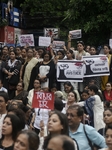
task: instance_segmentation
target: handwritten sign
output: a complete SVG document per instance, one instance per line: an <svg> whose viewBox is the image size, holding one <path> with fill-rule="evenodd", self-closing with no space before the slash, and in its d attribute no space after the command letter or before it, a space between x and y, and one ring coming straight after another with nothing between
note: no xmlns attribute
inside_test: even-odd
<svg viewBox="0 0 112 150"><path fill-rule="evenodd" d="M71 39L77 39L82 37L81 30L80 28L79 30L75 30L69 31L69 34L71 34Z"/></svg>
<svg viewBox="0 0 112 150"><path fill-rule="evenodd" d="M54 108L54 94L49 92L34 92L34 95L32 105L33 108L40 108L49 109L53 110Z"/></svg>
<svg viewBox="0 0 112 150"><path fill-rule="evenodd" d="M44 46L48 47L51 43L51 37L39 37L39 46Z"/></svg>
<svg viewBox="0 0 112 150"><path fill-rule="evenodd" d="M27 34L25 35L20 35L18 36L19 42L21 46L26 46L26 45L30 46L34 46L34 39L33 34Z"/></svg>

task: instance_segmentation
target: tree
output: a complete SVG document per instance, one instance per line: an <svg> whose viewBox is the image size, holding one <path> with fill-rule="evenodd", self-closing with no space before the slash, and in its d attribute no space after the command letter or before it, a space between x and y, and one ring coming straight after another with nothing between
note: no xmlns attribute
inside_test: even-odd
<svg viewBox="0 0 112 150"><path fill-rule="evenodd" d="M67 10L65 20L69 20L70 23L71 21L70 28L73 29L73 25L74 25L74 29L78 29L81 28L82 30L84 39L85 39L89 42L87 43L95 44L97 45L102 43L107 42L110 36L110 33L112 29L112 19L111 15L112 9L112 0L103 0L105 1L99 0L71 0L69 4L69 9ZM88 38L88 39L86 38L87 36Z"/></svg>

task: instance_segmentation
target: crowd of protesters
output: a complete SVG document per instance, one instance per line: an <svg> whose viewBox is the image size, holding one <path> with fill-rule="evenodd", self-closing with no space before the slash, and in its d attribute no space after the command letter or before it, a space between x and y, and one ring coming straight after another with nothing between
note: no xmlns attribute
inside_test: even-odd
<svg viewBox="0 0 112 150"><path fill-rule="evenodd" d="M112 150L112 81L112 56L110 52L110 47L106 43L102 48L102 54L107 56L110 74L108 76L90 77L84 78L82 83L66 81L67 82L61 82L57 81L56 72L56 67L58 60L82 60L82 56L98 55L100 54L94 46L85 46L83 41L77 41L77 48L71 47L71 37L69 34L68 39L68 45L63 47L63 49L55 51L53 50L52 43L48 48L38 47L11 47L4 46L1 52L0 63L0 149L7 150L58 150L96 150L100 149L105 150ZM55 97L54 104L54 110L38 108L32 108L33 98L35 92L53 92Z"/></svg>

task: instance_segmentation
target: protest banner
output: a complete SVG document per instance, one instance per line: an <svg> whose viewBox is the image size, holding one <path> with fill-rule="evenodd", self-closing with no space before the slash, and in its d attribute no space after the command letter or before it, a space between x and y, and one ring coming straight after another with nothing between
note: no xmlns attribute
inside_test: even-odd
<svg viewBox="0 0 112 150"><path fill-rule="evenodd" d="M83 75L84 77L83 68L83 61L79 61L73 60L72 61L68 60L62 60L61 62L61 60L57 62L57 80L60 82L70 81L74 82L72 81L77 82L83 82Z"/></svg>
<svg viewBox="0 0 112 150"><path fill-rule="evenodd" d="M44 46L48 47L51 43L51 37L43 37L39 36L39 46Z"/></svg>
<svg viewBox="0 0 112 150"><path fill-rule="evenodd" d="M63 48L65 45L65 41L53 41L52 47L54 51L55 50L63 49Z"/></svg>
<svg viewBox="0 0 112 150"><path fill-rule="evenodd" d="M27 34L25 35L19 35L18 38L19 42L21 46L27 46L25 45L30 46L34 46L34 38L33 34Z"/></svg>
<svg viewBox="0 0 112 150"><path fill-rule="evenodd" d="M70 36L71 34L71 39L77 39L82 37L81 30L80 28L79 30L75 30L69 31Z"/></svg>
<svg viewBox="0 0 112 150"><path fill-rule="evenodd" d="M91 56L83 56L84 64L85 64L84 67L84 77L88 77L99 76L103 76L111 74L109 73L109 69L108 60L107 56L103 55L93 55Z"/></svg>
<svg viewBox="0 0 112 150"><path fill-rule="evenodd" d="M34 94L32 104L32 108L38 108L49 109L53 110L54 108L54 94L49 92L34 92Z"/></svg>
<svg viewBox="0 0 112 150"><path fill-rule="evenodd" d="M46 37L50 37L54 39L60 38L59 37L59 30L60 32L59 28L44 28L44 36Z"/></svg>

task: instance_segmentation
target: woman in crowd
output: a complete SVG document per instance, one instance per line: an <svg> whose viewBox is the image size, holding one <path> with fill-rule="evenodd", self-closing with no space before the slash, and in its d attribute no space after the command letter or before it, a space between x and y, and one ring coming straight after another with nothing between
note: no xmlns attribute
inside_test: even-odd
<svg viewBox="0 0 112 150"><path fill-rule="evenodd" d="M21 70L22 74L21 76L20 74L20 81L22 78L24 85L24 90L26 90L27 92L29 85L30 79L32 70L38 62L39 61L35 58L33 58L33 49L32 48L28 48L27 51L27 59L22 68L22 72Z"/></svg>
<svg viewBox="0 0 112 150"><path fill-rule="evenodd" d="M69 108L68 107L77 103L77 96L75 92L73 91L72 91L68 93L67 103L65 105L65 111ZM65 112L65 113L66 113L67 112Z"/></svg>
<svg viewBox="0 0 112 150"><path fill-rule="evenodd" d="M19 81L19 75L21 66L21 62L20 61L16 59L16 53L15 51L11 51L9 55L10 55L10 59L4 63L3 67L2 65L3 77L3 85L7 90L8 88L9 94L9 98L11 93L11 92L16 89L16 87Z"/></svg>
<svg viewBox="0 0 112 150"><path fill-rule="evenodd" d="M74 55L73 50L69 49L71 50L69 50L66 52L66 56L67 58L65 59L70 60L74 60Z"/></svg>
<svg viewBox="0 0 112 150"><path fill-rule="evenodd" d="M27 97L28 101L28 106L31 107L32 107L32 103L34 95L35 92L39 92L41 90L41 86L40 83L41 85L40 80L36 79L34 81L34 88L30 90Z"/></svg>
<svg viewBox="0 0 112 150"><path fill-rule="evenodd" d="M2 53L1 60L5 62L6 61L9 59L9 53L8 46L4 46L2 50Z"/></svg>
<svg viewBox="0 0 112 150"><path fill-rule="evenodd" d="M20 119L15 115L9 114L5 116L2 127L2 137L0 141L0 149L9 150L13 150L14 143L17 137L18 132L21 131L20 124L21 124Z"/></svg>
<svg viewBox="0 0 112 150"><path fill-rule="evenodd" d="M103 114L103 119L106 126L105 128L103 128L98 131L101 135L105 137L105 132L106 127L107 127L110 125L112 125L112 109L111 108L107 108L107 110L106 108Z"/></svg>
<svg viewBox="0 0 112 150"><path fill-rule="evenodd" d="M102 128L106 126L105 125L103 121L103 113L104 109L103 104L103 99L101 93L98 92L98 87L96 85L92 85L88 87L88 91L90 95L94 98L93 104L93 108L94 120L94 126L97 131Z"/></svg>
<svg viewBox="0 0 112 150"><path fill-rule="evenodd" d="M37 75L38 77L41 82L41 87L43 90L47 88L49 90L52 86L52 85L54 82L55 78L56 79L55 75L56 77L56 73L54 61L51 59L52 57L49 51L45 51L45 53L43 55L43 62L39 64L38 68L37 69Z"/></svg>
<svg viewBox="0 0 112 150"><path fill-rule="evenodd" d="M105 136L106 144L108 148L99 149L102 150L112 150L112 125L110 125L106 128L105 132Z"/></svg>
<svg viewBox="0 0 112 150"><path fill-rule="evenodd" d="M105 86L105 90L103 91L104 99L107 101L111 102L112 100L112 84L109 82L107 82Z"/></svg>
<svg viewBox="0 0 112 150"><path fill-rule="evenodd" d="M105 90L105 86L107 82L111 82L112 84L112 55L110 53L110 46L109 45L105 45L103 46L104 54L105 55L106 55L108 59L108 63L110 72L110 75L106 76L102 76L101 79L101 89L102 91Z"/></svg>
<svg viewBox="0 0 112 150"><path fill-rule="evenodd" d="M48 130L49 134L48 135L45 139L44 142L43 149L46 149L49 141L51 138L57 135L68 135L68 121L66 116L60 112L58 111L55 111L51 112L48 122Z"/></svg>
<svg viewBox="0 0 112 150"><path fill-rule="evenodd" d="M80 98L79 94L77 90L74 90L74 88L72 84L70 84L72 83L68 81L64 83L64 87L63 96L66 101L67 101L68 93L72 91L74 91L76 93L77 97L77 101L81 100L80 99Z"/></svg>
<svg viewBox="0 0 112 150"><path fill-rule="evenodd" d="M26 101L28 93L28 92L24 90L24 83L23 82L19 82L16 87L16 90L12 92L12 95L10 95L10 99L13 100L15 100L24 104L25 106L27 102Z"/></svg>
<svg viewBox="0 0 112 150"><path fill-rule="evenodd" d="M39 138L37 134L33 131L29 130L23 130L25 131L21 131L18 135L16 140L14 144L14 149L12 150L37 150L39 146Z"/></svg>

